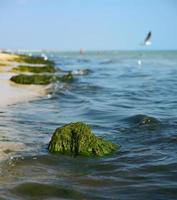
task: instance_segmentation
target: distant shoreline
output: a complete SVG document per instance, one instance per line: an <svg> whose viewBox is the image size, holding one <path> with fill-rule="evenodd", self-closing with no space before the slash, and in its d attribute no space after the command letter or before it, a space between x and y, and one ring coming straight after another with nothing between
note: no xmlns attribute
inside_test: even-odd
<svg viewBox="0 0 177 200"><path fill-rule="evenodd" d="M9 49L5 50L3 49L1 50L0 48L0 53L3 52L5 52L7 54L19 54L36 53L68 53L78 53L79 55L80 50L78 49L68 50L50 49L18 49ZM177 49L152 49L146 48L148 49L138 47L135 49L121 49L123 50L117 49L118 50L114 49L84 49L84 54L86 54L92 52L168 52L166 51L172 52L176 52L177 50Z"/></svg>

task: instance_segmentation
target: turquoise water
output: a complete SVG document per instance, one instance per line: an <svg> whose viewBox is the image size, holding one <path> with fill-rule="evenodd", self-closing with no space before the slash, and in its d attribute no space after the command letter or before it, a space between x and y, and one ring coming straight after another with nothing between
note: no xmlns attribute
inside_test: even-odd
<svg viewBox="0 0 177 200"><path fill-rule="evenodd" d="M85 75L76 75L73 83L56 83L51 92L51 98L44 97L38 100L10 106L6 109L2 109L0 113L1 126L0 124L1 141L11 141L26 144L26 151L17 153L14 158L1 163L0 194L0 199L68 199L154 199L177 199L177 131L177 51L141 52L130 52L106 51L104 52L88 52L82 55L75 52L57 53L50 52L46 54L57 63L57 67L75 72L79 69L89 69L89 73ZM47 152L47 145L54 130L67 122L82 121L90 125L96 134L121 145L121 149L114 154L100 159L78 157L74 158L60 155L52 155ZM148 116L154 117L154 123L144 124L143 119ZM139 58L143 64L138 65Z"/></svg>

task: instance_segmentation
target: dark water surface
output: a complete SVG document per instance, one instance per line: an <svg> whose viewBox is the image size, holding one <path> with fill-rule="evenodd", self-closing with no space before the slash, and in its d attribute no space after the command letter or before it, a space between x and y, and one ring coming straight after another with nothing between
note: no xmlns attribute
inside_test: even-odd
<svg viewBox="0 0 177 200"><path fill-rule="evenodd" d="M90 74L83 76L76 76L73 83L65 84L57 83L51 92L52 98L45 97L35 101L9 106L8 109L1 110L0 117L0 140L18 142L26 144L26 151L18 153L12 158L0 164L0 199L9 200L14 199L18 200L25 199L53 199L123 199L127 200L148 199L177 199L177 52L173 51L157 52L89 52L83 55L75 53L48 53L48 56L55 60L59 68L76 71L76 69L90 69ZM100 159L78 157L74 158L60 155L52 155L47 152L47 145L54 130L63 124L75 121L82 121L88 123L98 136L103 136L111 141L121 145L121 149L114 154ZM137 63L141 56L142 66ZM148 116L153 118L148 122Z"/></svg>

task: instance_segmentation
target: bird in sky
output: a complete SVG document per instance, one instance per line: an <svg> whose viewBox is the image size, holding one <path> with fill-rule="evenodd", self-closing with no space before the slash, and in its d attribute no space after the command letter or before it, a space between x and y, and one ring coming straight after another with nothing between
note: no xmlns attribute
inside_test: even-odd
<svg viewBox="0 0 177 200"><path fill-rule="evenodd" d="M151 37L152 35L151 30L147 35L144 41L143 45L148 46L152 45L151 44Z"/></svg>

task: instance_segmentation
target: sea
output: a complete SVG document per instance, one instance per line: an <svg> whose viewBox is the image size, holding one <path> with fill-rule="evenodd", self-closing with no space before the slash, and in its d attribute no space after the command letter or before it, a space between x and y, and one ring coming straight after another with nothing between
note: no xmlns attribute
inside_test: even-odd
<svg viewBox="0 0 177 200"><path fill-rule="evenodd" d="M0 142L11 142L25 145L24 151L13 152L12 156L0 163L0 200L56 200L60 199L95 200L107 200L111 199L120 200L177 200L177 194L177 51L86 51L81 54L77 52L44 52L48 57L55 61L57 67L65 71L72 71L74 78L74 82L64 83L58 82L53 84L52 88L47 95L36 100L10 105L6 108L0 108ZM74 157L58 154L52 154L48 152L47 147L52 135L56 128L60 127L67 123L79 121L84 122L90 126L95 134L119 145L119 149L112 154L101 158L80 156ZM5 153L10 154L7 150Z"/></svg>

